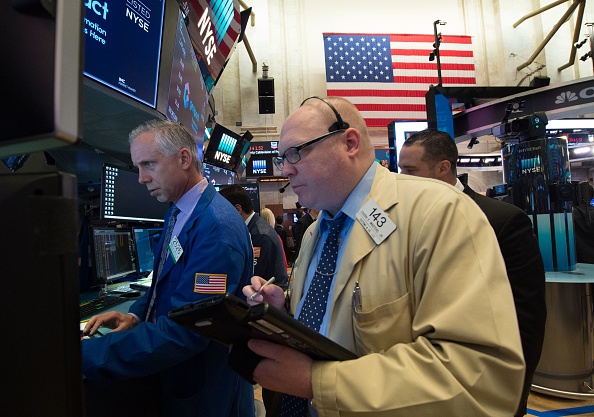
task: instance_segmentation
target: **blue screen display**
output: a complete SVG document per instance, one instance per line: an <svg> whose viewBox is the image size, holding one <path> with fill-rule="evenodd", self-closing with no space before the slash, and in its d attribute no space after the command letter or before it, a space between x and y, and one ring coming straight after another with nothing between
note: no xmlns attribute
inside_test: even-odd
<svg viewBox="0 0 594 417"><path fill-rule="evenodd" d="M85 15L83 21L83 29L85 48L84 74L89 77L107 86L154 108L156 105L158 77L165 0L84 0Z"/></svg>

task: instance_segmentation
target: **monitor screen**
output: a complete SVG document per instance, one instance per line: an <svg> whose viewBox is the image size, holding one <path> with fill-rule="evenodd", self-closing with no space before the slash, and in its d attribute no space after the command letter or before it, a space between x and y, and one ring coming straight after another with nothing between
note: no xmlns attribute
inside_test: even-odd
<svg viewBox="0 0 594 417"><path fill-rule="evenodd" d="M254 141L250 143L250 154L253 158L254 155L267 155L278 156L278 141L258 141L256 142Z"/></svg>
<svg viewBox="0 0 594 417"><path fill-rule="evenodd" d="M238 134L218 124L216 124L212 131L203 155L203 162L226 169L230 171L234 171L240 166L242 157L249 149L249 141L246 148L244 139Z"/></svg>
<svg viewBox="0 0 594 417"><path fill-rule="evenodd" d="M199 154L203 146L209 93L203 80L197 58L181 11L179 10L175 41L173 48L173 57L171 69L166 117L185 126L192 134L199 148Z"/></svg>
<svg viewBox="0 0 594 417"><path fill-rule="evenodd" d="M273 169L272 155L252 155L247 163L246 174L246 178L261 177L270 177L274 176Z"/></svg>
<svg viewBox="0 0 594 417"><path fill-rule="evenodd" d="M141 1L131 0L111 2L96 0L84 1L85 13L83 21L83 32L85 40L84 69L83 74L117 91L154 108L157 100L157 92L165 0L145 0Z"/></svg>
<svg viewBox="0 0 594 417"><path fill-rule="evenodd" d="M131 231L127 229L123 229L103 227L93 227L93 242L94 264L95 275L99 283L106 282L137 273L134 244Z"/></svg>
<svg viewBox="0 0 594 417"><path fill-rule="evenodd" d="M52 149L76 143L82 137L82 68L80 56L82 48L81 24L83 7L81 1L2 1L0 5L0 34L2 41L2 61L6 64L0 65L0 89L2 97L0 116L0 157L13 156Z"/></svg>
<svg viewBox="0 0 594 417"><path fill-rule="evenodd" d="M162 233L162 228L144 228L136 227L132 229L133 232L135 245L136 249L138 268L139 273L145 273L153 270L155 253L154 249L158 243Z"/></svg>
<svg viewBox="0 0 594 417"><path fill-rule="evenodd" d="M151 196L146 186L138 182L138 174L135 170L119 167L109 164L104 164L101 187L101 218L125 221L149 222L163 222L166 213L170 205L168 202L159 202L155 197Z"/></svg>
<svg viewBox="0 0 594 417"><path fill-rule="evenodd" d="M213 185L220 184L227 184L227 185L235 183L236 176L235 172L205 163L204 162L202 172L203 176Z"/></svg>

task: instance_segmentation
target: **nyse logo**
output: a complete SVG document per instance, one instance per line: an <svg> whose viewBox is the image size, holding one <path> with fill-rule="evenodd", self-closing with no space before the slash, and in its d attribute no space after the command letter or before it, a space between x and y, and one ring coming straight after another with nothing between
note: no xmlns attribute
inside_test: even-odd
<svg viewBox="0 0 594 417"><path fill-rule="evenodd" d="M204 11L202 15L197 24L199 30L200 36L203 36L202 41L204 48L208 65L210 65L213 56L217 49L216 49L213 26L212 25L208 6Z"/></svg>
<svg viewBox="0 0 594 417"><path fill-rule="evenodd" d="M108 3L104 2L102 5L100 1L94 0L87 0L84 5L87 8L93 11L96 15L101 16L102 16L104 20L107 18L108 8Z"/></svg>
<svg viewBox="0 0 594 417"><path fill-rule="evenodd" d="M252 163L252 170L254 174L265 174L267 173L266 160L253 160Z"/></svg>
<svg viewBox="0 0 594 417"><path fill-rule="evenodd" d="M231 159L231 154L232 156L237 141L236 139L226 134L223 134L219 143L218 148L214 156L215 159L226 163L230 163Z"/></svg>

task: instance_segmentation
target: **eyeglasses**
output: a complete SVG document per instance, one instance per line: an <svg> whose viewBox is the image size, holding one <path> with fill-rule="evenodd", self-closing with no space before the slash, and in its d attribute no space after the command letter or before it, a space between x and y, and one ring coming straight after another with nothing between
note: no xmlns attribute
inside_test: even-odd
<svg viewBox="0 0 594 417"><path fill-rule="evenodd" d="M274 157L273 160L274 163L277 168L282 171L286 159L290 164L295 164L301 160L301 155L300 151L307 147L320 142L325 139L331 136L341 133L345 132L346 129L338 129L308 141L297 146L292 147L288 148L282 156Z"/></svg>

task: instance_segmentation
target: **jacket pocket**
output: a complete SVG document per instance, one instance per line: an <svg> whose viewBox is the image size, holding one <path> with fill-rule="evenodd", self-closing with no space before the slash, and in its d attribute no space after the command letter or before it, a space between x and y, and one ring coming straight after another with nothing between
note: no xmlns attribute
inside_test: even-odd
<svg viewBox="0 0 594 417"><path fill-rule="evenodd" d="M368 311L359 311L353 310L353 317L355 342L358 355L363 355L371 353L381 353L398 343L409 343L413 341L412 334L411 297L410 293L407 294L396 300L373 307Z"/></svg>

